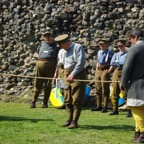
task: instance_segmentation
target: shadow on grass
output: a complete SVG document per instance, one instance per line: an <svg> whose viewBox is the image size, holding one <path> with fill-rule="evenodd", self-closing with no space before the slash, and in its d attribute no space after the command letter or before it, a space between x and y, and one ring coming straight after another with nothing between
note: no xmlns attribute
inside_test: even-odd
<svg viewBox="0 0 144 144"><path fill-rule="evenodd" d="M121 130L132 131L136 128L134 126L124 125L117 125L103 126L90 125L86 125L82 126L81 124L80 128L85 129L94 129L99 130L112 129L110 130L114 129L112 130L118 130L116 131Z"/></svg>
<svg viewBox="0 0 144 144"><path fill-rule="evenodd" d="M29 119L22 117L12 117L4 116L0 116L0 121L30 121L34 123L41 121L55 121L52 119L35 119L31 118L33 119Z"/></svg>

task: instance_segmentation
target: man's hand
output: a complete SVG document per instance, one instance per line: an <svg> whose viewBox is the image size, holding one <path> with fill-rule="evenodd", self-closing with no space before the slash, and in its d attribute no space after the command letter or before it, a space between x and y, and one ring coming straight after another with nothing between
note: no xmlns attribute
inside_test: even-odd
<svg viewBox="0 0 144 144"><path fill-rule="evenodd" d="M107 70L107 73L111 74L114 70L114 68L116 67L112 66Z"/></svg>
<svg viewBox="0 0 144 144"><path fill-rule="evenodd" d="M38 58L40 56L36 53L34 53L33 57Z"/></svg>
<svg viewBox="0 0 144 144"><path fill-rule="evenodd" d="M67 78L68 83L69 82L73 82L74 77L71 75L70 74Z"/></svg>

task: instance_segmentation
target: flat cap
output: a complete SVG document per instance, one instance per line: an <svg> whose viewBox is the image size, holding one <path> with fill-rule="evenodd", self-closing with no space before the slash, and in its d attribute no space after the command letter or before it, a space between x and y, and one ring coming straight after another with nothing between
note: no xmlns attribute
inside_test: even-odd
<svg viewBox="0 0 144 144"><path fill-rule="evenodd" d="M129 30L126 34L126 36L129 37L134 36L143 37L143 31L142 30L138 28L133 28L135 29Z"/></svg>
<svg viewBox="0 0 144 144"><path fill-rule="evenodd" d="M100 39L96 42L101 43L108 43L108 40L103 38Z"/></svg>
<svg viewBox="0 0 144 144"><path fill-rule="evenodd" d="M68 34L62 34L64 35L60 35L55 38L54 41L59 42L66 41L64 40L68 39Z"/></svg>
<svg viewBox="0 0 144 144"><path fill-rule="evenodd" d="M120 38L122 39L117 39L115 42L117 46L120 45L126 45L126 41L128 41L124 38Z"/></svg>
<svg viewBox="0 0 144 144"><path fill-rule="evenodd" d="M45 32L41 35L45 37L47 35L52 35L52 32L50 31L46 31L48 32Z"/></svg>

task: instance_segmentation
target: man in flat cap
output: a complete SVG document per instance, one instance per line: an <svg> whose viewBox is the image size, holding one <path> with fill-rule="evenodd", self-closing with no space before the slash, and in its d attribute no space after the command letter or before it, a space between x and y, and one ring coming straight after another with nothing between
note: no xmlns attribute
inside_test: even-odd
<svg viewBox="0 0 144 144"><path fill-rule="evenodd" d="M97 54L97 62L95 76L96 84L95 82L96 94L96 107L91 108L91 111L101 111L103 113L107 112L107 108L108 104L110 91L109 89L110 83L108 82L104 82L106 81L110 81L110 73L108 71L110 67L110 62L113 55L113 52L108 49L108 43L107 39L99 39L98 44L100 48L100 49ZM103 108L102 105L102 99L104 100L103 104ZM103 82L100 82L101 81Z"/></svg>
<svg viewBox="0 0 144 144"><path fill-rule="evenodd" d="M114 71L112 78L112 85L113 89L111 97L111 101L113 106L113 111L109 114L111 115L115 115L119 114L118 107L118 102L120 97L119 96L119 95L121 91L123 96L125 99L127 92L126 94L126 90L121 90L120 86L120 82L116 82L114 81L119 81L121 80L121 76L124 62L125 62L127 55L128 54L126 50L126 39L121 39L123 38L116 40L116 42L115 42L119 50L119 52L115 53L113 56L110 64L111 66L109 70L110 73Z"/></svg>
<svg viewBox="0 0 144 144"><path fill-rule="evenodd" d="M85 73L84 69L85 61L85 54L83 46L70 40L69 39L67 34L64 34L59 36L54 39L58 44L60 47L61 48L65 49L66 53L65 52L64 67L64 73L66 86L65 91L64 97L64 101L68 114L68 118L65 124L61 125L64 127L68 127L70 129L77 128L78 126L78 121L80 116L82 105L84 101L85 90L86 84L83 82L82 82L78 80L85 79Z"/></svg>
<svg viewBox="0 0 144 144"><path fill-rule="evenodd" d="M36 77L40 77L52 78L54 74L56 66L57 61L57 57L58 51L57 45L54 41L53 43L52 34L50 31L48 31L43 34L43 36L44 40L40 43L34 56L37 60L36 67L36 76L34 83L34 89L33 98L31 103L30 108L35 108L36 106L36 102L43 86L44 83L44 98L42 108L47 108L48 106L48 100L50 95L51 89L51 83L52 79L41 79Z"/></svg>
<svg viewBox="0 0 144 144"><path fill-rule="evenodd" d="M121 82L121 87L122 89L127 90L127 105L131 110L132 111L135 122L136 127L135 128L135 133L133 138L132 143L144 143L144 47L143 32L141 29L137 28L135 28L128 32L127 35L132 45L129 50L126 61L125 62L123 68Z"/></svg>

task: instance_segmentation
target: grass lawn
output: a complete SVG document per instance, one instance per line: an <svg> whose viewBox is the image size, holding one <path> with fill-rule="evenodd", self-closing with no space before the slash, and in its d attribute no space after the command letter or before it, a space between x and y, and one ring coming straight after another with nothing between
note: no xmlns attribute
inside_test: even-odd
<svg viewBox="0 0 144 144"><path fill-rule="evenodd" d="M91 112L89 109L83 108L79 122L79 128L75 129L69 129L60 127L60 125L64 123L67 118L67 114L65 109L57 109L50 105L48 109L42 109L40 104L37 105L37 108L33 109L29 109L29 104L11 103L0 103L0 144L131 144L131 140L133 136L135 126L133 118L125 118L126 112L120 110L120 114L116 116L109 116L108 113L95 112Z"/></svg>

